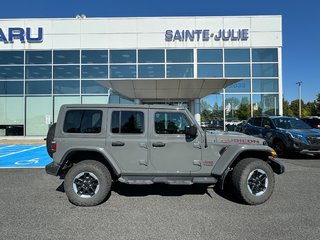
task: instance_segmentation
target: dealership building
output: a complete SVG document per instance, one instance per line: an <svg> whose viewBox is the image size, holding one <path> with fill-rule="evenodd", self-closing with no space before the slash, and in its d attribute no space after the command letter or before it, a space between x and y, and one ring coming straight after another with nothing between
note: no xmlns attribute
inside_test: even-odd
<svg viewBox="0 0 320 240"><path fill-rule="evenodd" d="M119 103L166 104L187 106L200 123L201 101L206 101L210 109L226 122L239 119L239 111L244 109L251 116L264 114L269 115L282 115L282 16L221 16L199 17L156 17L122 18L89 18L82 15L74 18L58 19L0 19L0 136L12 135L41 136L46 134L49 124L56 121L60 106L69 103Z"/></svg>

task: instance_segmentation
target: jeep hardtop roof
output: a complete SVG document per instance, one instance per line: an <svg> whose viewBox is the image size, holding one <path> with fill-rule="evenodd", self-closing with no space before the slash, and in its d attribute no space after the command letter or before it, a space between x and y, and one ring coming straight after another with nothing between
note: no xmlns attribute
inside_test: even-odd
<svg viewBox="0 0 320 240"><path fill-rule="evenodd" d="M178 110L182 110L186 109L185 107L166 105L158 105L138 104L66 104L61 106L64 108L108 108L122 108L141 109L159 109Z"/></svg>

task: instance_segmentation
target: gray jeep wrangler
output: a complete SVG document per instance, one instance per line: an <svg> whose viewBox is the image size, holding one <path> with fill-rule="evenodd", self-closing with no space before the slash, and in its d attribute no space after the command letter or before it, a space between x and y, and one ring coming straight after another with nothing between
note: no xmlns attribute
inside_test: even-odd
<svg viewBox="0 0 320 240"><path fill-rule="evenodd" d="M46 166L46 173L64 178L64 188L68 198L73 204L83 206L92 206L102 203L107 197L111 190L111 183L117 181L128 184L146 184L161 183L182 185L201 184L216 185L223 190L228 178L234 194L238 199L247 204L260 204L269 199L273 191L275 182L274 173L283 174L284 168L276 159L276 154L274 150L266 145L265 140L238 133L233 133L218 131L204 132L187 109L175 107L147 105L63 105L60 110L57 122L50 127L47 137L47 151L54 161Z"/></svg>

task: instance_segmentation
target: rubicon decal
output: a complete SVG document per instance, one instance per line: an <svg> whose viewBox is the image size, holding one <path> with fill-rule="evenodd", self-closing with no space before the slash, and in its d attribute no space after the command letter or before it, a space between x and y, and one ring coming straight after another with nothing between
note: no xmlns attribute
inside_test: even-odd
<svg viewBox="0 0 320 240"><path fill-rule="evenodd" d="M215 32L212 32L208 29L200 29L196 30L166 30L165 35L165 41L170 42L180 41L181 42L208 41L212 40L217 41L244 41L248 40L249 36L249 29L221 29Z"/></svg>
<svg viewBox="0 0 320 240"><path fill-rule="evenodd" d="M36 30L29 27L25 28L17 27L10 27L6 29L0 28L0 42L6 43L14 43L15 40L19 41L22 43L28 42L29 43L39 43L43 41L43 28L41 27L37 28Z"/></svg>

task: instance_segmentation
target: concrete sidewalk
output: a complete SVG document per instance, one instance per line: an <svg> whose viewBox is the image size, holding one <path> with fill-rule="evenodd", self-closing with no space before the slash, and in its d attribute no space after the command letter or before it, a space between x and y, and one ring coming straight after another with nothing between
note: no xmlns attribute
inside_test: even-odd
<svg viewBox="0 0 320 240"><path fill-rule="evenodd" d="M5 137L0 137L0 144L10 144L8 145L17 144L46 144L45 140L43 139L46 137L32 137L14 136L3 136Z"/></svg>

